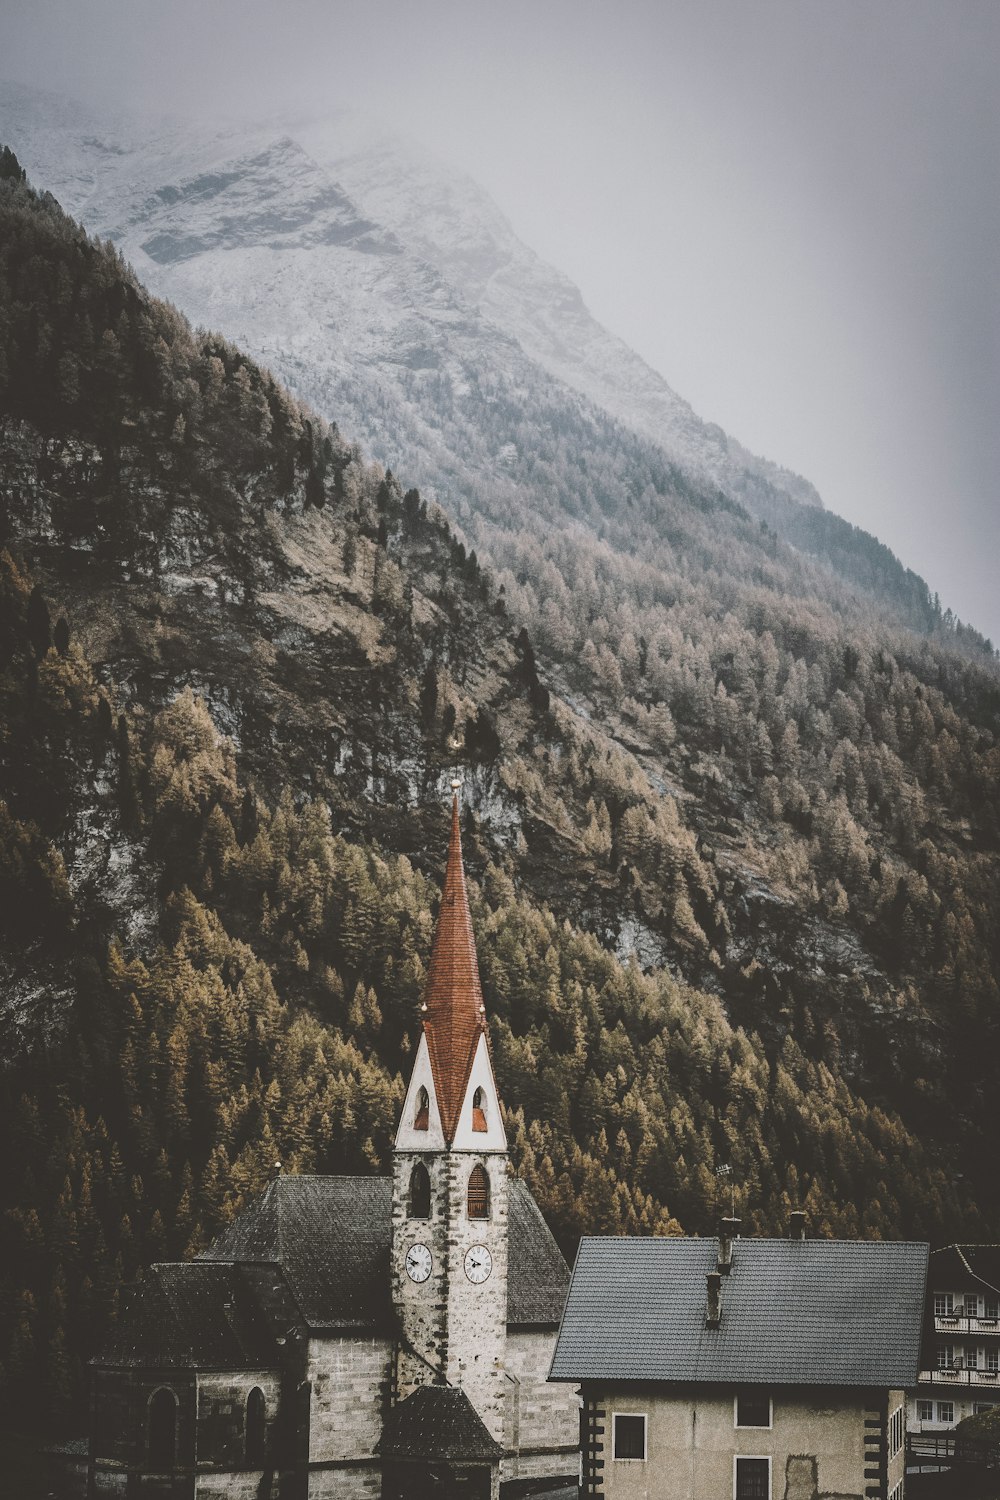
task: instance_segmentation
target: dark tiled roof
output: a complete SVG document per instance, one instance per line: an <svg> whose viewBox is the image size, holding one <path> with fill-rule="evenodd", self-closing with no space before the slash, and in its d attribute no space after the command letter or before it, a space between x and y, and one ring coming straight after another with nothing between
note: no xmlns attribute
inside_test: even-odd
<svg viewBox="0 0 1000 1500"><path fill-rule="evenodd" d="M144 1280L126 1291L122 1311L95 1363L112 1366L243 1369L274 1366L277 1362L275 1340L277 1329L262 1302L257 1282L265 1271L268 1283L282 1289L270 1295L270 1305L275 1309L283 1302L288 1316L280 1330L283 1334L296 1317L278 1267L248 1269L240 1266L192 1262L155 1264L147 1270Z"/></svg>
<svg viewBox="0 0 1000 1500"><path fill-rule="evenodd" d="M502 1454L502 1447L492 1437L462 1389L442 1386L424 1386L391 1410L386 1417L378 1450L382 1457L451 1460L497 1460Z"/></svg>
<svg viewBox="0 0 1000 1500"><path fill-rule="evenodd" d="M575 1380L842 1385L902 1388L916 1385L928 1255L927 1245L908 1243L739 1239L734 1244L732 1272L722 1279L721 1327L705 1328L706 1274L716 1268L717 1239L584 1239L580 1246L552 1368L552 1379Z"/></svg>
<svg viewBox="0 0 1000 1500"><path fill-rule="evenodd" d="M508 1323L515 1325L557 1325L561 1316L570 1280L569 1268L526 1184L515 1179L509 1183L508 1217Z"/></svg>
<svg viewBox="0 0 1000 1500"><path fill-rule="evenodd" d="M289 1175L277 1178L264 1193L227 1227L200 1259L206 1261L259 1261L280 1263L294 1300L310 1328L389 1329L391 1325L389 1250L391 1233L391 1179L380 1177L309 1177ZM569 1280L568 1268L525 1183L510 1181L508 1248L508 1322L514 1326L558 1324Z"/></svg>
<svg viewBox="0 0 1000 1500"><path fill-rule="evenodd" d="M388 1178L279 1176L258 1199L233 1221L199 1259L210 1261L266 1261L281 1264L296 1303L310 1328L388 1328L390 1323L389 1254L391 1219L391 1182Z"/></svg>
<svg viewBox="0 0 1000 1500"><path fill-rule="evenodd" d="M453 799L452 822L447 866L424 996L426 1011L424 1025L439 1110L446 1141L453 1140L480 1033L486 1030L479 973L464 876L460 836L458 798Z"/></svg>
<svg viewBox="0 0 1000 1500"><path fill-rule="evenodd" d="M931 1289L956 1290L968 1284L970 1291L978 1284L985 1283L988 1289L1000 1290L1000 1245L990 1244L953 1244L932 1253L929 1273Z"/></svg>

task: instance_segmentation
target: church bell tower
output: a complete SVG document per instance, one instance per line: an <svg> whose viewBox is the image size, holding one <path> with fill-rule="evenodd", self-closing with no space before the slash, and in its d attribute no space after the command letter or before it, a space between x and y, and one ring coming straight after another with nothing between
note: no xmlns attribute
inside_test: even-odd
<svg viewBox="0 0 1000 1500"><path fill-rule="evenodd" d="M508 1154L493 1066L462 863L457 782L454 789L448 862L421 1013L422 1029L393 1150L392 1281L397 1330L396 1401L401 1401L425 1385L461 1388L493 1439L503 1443L507 1282Z"/></svg>

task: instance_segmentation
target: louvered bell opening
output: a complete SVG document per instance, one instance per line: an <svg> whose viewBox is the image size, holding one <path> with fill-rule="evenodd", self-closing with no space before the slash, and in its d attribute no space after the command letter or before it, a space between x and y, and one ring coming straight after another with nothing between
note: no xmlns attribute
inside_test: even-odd
<svg viewBox="0 0 1000 1500"><path fill-rule="evenodd" d="M472 1130L478 1132L486 1132L488 1128L484 1107L484 1090L479 1086L475 1091L472 1104Z"/></svg>
<svg viewBox="0 0 1000 1500"><path fill-rule="evenodd" d="M469 1219L489 1219L489 1181L486 1171L481 1165L477 1165L470 1175L467 1194L467 1215Z"/></svg>

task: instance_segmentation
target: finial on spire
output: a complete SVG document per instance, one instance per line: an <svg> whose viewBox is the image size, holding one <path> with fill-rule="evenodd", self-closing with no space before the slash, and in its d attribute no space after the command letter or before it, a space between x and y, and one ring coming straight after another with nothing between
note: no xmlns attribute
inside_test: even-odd
<svg viewBox="0 0 1000 1500"><path fill-rule="evenodd" d="M452 779L450 783L452 790L457 793L461 789L463 782L461 777L456 775Z"/></svg>

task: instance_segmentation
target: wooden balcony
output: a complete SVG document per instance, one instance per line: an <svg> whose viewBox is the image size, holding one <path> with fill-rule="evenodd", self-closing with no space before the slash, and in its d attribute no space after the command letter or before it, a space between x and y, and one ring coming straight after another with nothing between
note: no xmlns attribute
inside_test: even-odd
<svg viewBox="0 0 1000 1500"><path fill-rule="evenodd" d="M989 1318L963 1314L935 1315L934 1320L935 1332L948 1335L967 1335L971 1334L1000 1337L1000 1318Z"/></svg>
<svg viewBox="0 0 1000 1500"><path fill-rule="evenodd" d="M1000 1371L981 1368L961 1367L937 1368L933 1370L924 1370L919 1373L918 1381L920 1385L933 1384L940 1387L971 1386L1000 1393Z"/></svg>

